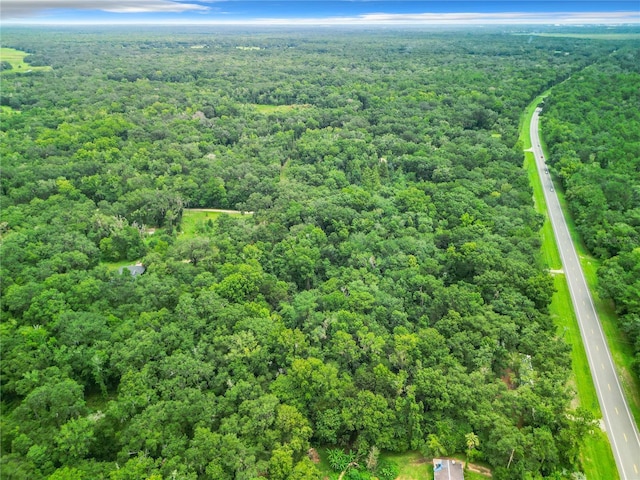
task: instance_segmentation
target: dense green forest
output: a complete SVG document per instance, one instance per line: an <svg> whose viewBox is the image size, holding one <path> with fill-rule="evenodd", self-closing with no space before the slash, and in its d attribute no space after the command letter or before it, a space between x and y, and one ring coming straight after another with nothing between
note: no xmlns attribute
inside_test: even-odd
<svg viewBox="0 0 640 480"><path fill-rule="evenodd" d="M320 479L320 469L306 456L309 447L330 447L333 467L358 459L345 478L394 478L394 465L376 461L376 452L418 450L429 457L464 452L491 465L495 479L564 478L579 470L579 441L592 427L588 413L572 407L569 348L558 335L547 311L554 285L539 258L541 216L534 212L517 131L522 109L539 93L618 49L620 60L630 53L614 42L520 36L501 32L341 31L123 30L4 29L2 44L31 54L24 60L53 70L21 74L9 68L2 73L0 154L1 158L2 395L1 470L3 479ZM230 208L255 213L204 219L188 232L182 222L188 207ZM124 261L141 261L148 269L141 277L117 272ZM638 254L620 244L608 268L625 268L625 258ZM620 208L638 208L632 189L609 185L625 194ZM638 90L619 94L631 105Z"/></svg>
<svg viewBox="0 0 640 480"><path fill-rule="evenodd" d="M580 233L590 251L604 261L598 272L600 294L614 300L622 328L634 345L636 373L640 374L640 108L640 48L619 50L605 57L554 89L545 102L542 131L551 151L550 163L565 187L568 202Z"/></svg>

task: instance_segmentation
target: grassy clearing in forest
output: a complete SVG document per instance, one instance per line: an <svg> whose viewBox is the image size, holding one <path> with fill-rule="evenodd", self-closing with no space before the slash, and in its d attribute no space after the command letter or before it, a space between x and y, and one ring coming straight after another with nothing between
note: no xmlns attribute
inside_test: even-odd
<svg viewBox="0 0 640 480"><path fill-rule="evenodd" d="M122 267L133 265L142 260L140 259L136 259L138 260L122 260L115 262L108 262L104 261L100 263L105 266L110 270L116 270Z"/></svg>
<svg viewBox="0 0 640 480"><path fill-rule="evenodd" d="M399 466L399 474L396 480L419 480L432 478L433 474L433 470L432 463L424 457L418 452L407 452L402 454L388 453L384 453L380 455L381 459L393 461Z"/></svg>
<svg viewBox="0 0 640 480"><path fill-rule="evenodd" d="M24 62L24 58L30 54L11 48L2 47L0 50L0 61L5 61L10 62L13 68L10 70L6 70L2 73L26 73L30 71L49 71L53 68L49 66L32 66Z"/></svg>
<svg viewBox="0 0 640 480"><path fill-rule="evenodd" d="M311 105L292 104L294 105L275 105L255 104L250 105L259 113L263 114L280 113L285 113L290 112L294 110L305 108L309 108Z"/></svg>
<svg viewBox="0 0 640 480"><path fill-rule="evenodd" d="M420 480L433 478L433 468L431 462L429 461L418 452L392 453L384 452L380 454L379 460L386 460L391 461L397 464L399 468L399 474L396 480ZM328 461L327 448L317 448L320 459L318 466L323 476L331 479L338 478L339 473L335 472L330 466Z"/></svg>
<svg viewBox="0 0 640 480"><path fill-rule="evenodd" d="M18 110L13 109L9 106L4 105L0 105L0 114L5 115L10 115L22 113Z"/></svg>
<svg viewBox="0 0 640 480"><path fill-rule="evenodd" d="M379 461L384 460L393 462L398 466L399 470L396 480L421 480L433 478L433 467L431 459L424 457L419 451L411 451L403 453L382 452L379 457ZM324 478L328 478L334 480L340 475L331 468L327 459L327 448L317 448L320 459L318 466ZM464 473L466 480L486 480L488 477L479 473L468 470ZM464 463L464 456L455 456L462 463Z"/></svg>
<svg viewBox="0 0 640 480"><path fill-rule="evenodd" d="M205 211L198 209L183 209L180 235L184 237L194 237L202 234L212 227L209 222L214 222L219 216L224 214L234 217L243 217L249 215L249 213L234 213L219 211Z"/></svg>
<svg viewBox="0 0 640 480"><path fill-rule="evenodd" d="M549 308L550 314L558 329L558 333L572 348L571 352L573 373L572 378L580 405L588 409L598 418L602 417L579 328L575 316L568 288L564 274L556 274L554 281L556 290ZM585 437L582 442L580 458L587 478L603 478L614 479L619 478L609 441L605 433L597 430L595 434ZM525 165L533 190L536 211L546 217L541 233L541 262L552 270L561 269L561 261L547 212L542 185L536 168L534 156L531 152L525 152ZM525 150L531 148L529 129L531 118L535 109L547 93L546 91L532 102L521 118L520 138ZM546 156L546 145L542 144ZM565 216L570 220L565 209ZM593 287L590 283L590 289L594 292Z"/></svg>
<svg viewBox="0 0 640 480"><path fill-rule="evenodd" d="M193 211L183 210L180 236L191 237L196 236L201 233L209 220L214 221L222 214L218 212L213 212Z"/></svg>

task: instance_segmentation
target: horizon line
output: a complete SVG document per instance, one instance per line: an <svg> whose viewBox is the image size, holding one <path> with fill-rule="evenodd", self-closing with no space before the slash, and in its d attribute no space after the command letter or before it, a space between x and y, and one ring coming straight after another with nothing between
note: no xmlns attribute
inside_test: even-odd
<svg viewBox="0 0 640 480"><path fill-rule="evenodd" d="M563 25L567 26L588 25L611 25L640 26L640 11L618 11L609 11L517 12L490 12L400 13L378 12L341 16L289 17L247 16L243 18L179 17L154 17L141 18L136 15L114 16L109 13L92 17L71 17L42 15L2 18L2 25L211 25L266 26L273 25L280 26L377 25L470 25Z"/></svg>
<svg viewBox="0 0 640 480"><path fill-rule="evenodd" d="M175 26L284 26L300 28L318 26L326 27L335 26L361 26L366 27L387 26L460 26L473 27L496 26L530 26L573 27L599 26L614 27L640 27L640 19L623 21L617 20L592 22L584 21L486 21L480 19L475 20L443 21L335 21L319 19L297 18L289 19L270 19L248 20L208 21L180 20L116 20L76 21L72 20L2 21L3 26L134 26L138 25Z"/></svg>

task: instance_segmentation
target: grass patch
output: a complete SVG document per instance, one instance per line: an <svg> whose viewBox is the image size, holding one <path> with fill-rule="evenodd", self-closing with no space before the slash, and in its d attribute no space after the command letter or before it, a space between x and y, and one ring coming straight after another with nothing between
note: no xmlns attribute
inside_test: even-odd
<svg viewBox="0 0 640 480"><path fill-rule="evenodd" d="M541 239L541 254L540 261L542 265L550 269L558 269L562 268L562 264L560 256L555 244L555 239L552 227L548 217L543 187L540 181L536 167L535 158L532 152L525 152L524 167L528 174L529 181L533 191L534 206L537 212L545 216L545 220L540 233ZM549 94L550 90L548 90L543 93L534 99L522 115L520 121L520 134L519 139L525 150L532 148L529 131L529 127L531 119L536 108L544 99Z"/></svg>
<svg viewBox="0 0 640 480"><path fill-rule="evenodd" d="M479 473L468 470L464 472L464 476L465 480L485 480L489 477L483 475ZM431 478L429 477L421 477L424 478Z"/></svg>
<svg viewBox="0 0 640 480"><path fill-rule="evenodd" d="M560 274L553 277L556 290L549 308L550 314L558 329L558 333L571 346L572 368L573 372L571 380L575 387L579 404L593 413L598 418L602 417L579 328L575 316L567 284L564 275ZM619 478L611 447L605 432L598 431L586 437L581 441L580 458L587 478L600 478L615 479ZM536 212L545 215L545 220L541 233L541 243L540 262L551 269L559 269L562 265L547 212L542 185L536 168L534 156L531 152L525 152L524 167L527 171L532 187ZM548 90L535 99L524 112L521 118L520 140L525 150L531 148L529 129L530 121L535 109L548 93ZM546 156L546 145L542 144ZM573 242L582 247L581 242ZM568 215L566 220L570 222ZM590 284L590 290L594 291Z"/></svg>
<svg viewBox="0 0 640 480"><path fill-rule="evenodd" d="M426 458L418 451L411 451L400 453L382 452L379 457L379 461L384 460L393 462L398 465L399 473L395 480L424 480L433 478L433 466L431 460ZM319 447L317 449L320 459L318 466L324 478L328 478L334 480L338 478L339 473L332 470L328 462L327 447ZM467 470L464 475L466 480L487 480L487 477L481 474ZM464 456L455 456L459 461L464 464Z"/></svg>
<svg viewBox="0 0 640 480"><path fill-rule="evenodd" d="M9 62L12 66L12 70L6 70L2 73L27 73L31 71L48 71L52 70L52 66L32 66L25 62L24 59L29 54L12 48L1 47L0 50L0 60Z"/></svg>
<svg viewBox="0 0 640 480"><path fill-rule="evenodd" d="M244 217L251 214L232 211L227 212L217 211L204 211L197 209L184 209L183 211L180 232L180 236L183 236L187 238L201 235L209 231L212 227L211 223L215 222L218 217L222 215L228 215L232 217Z"/></svg>
<svg viewBox="0 0 640 480"><path fill-rule="evenodd" d="M572 357L573 379L578 394L580 405L592 412L596 418L601 418L601 413L584 346L571 301L567 282L564 275L554 275L554 284L557 291L552 300L550 311L551 316L558 328L558 333L572 349Z"/></svg>
<svg viewBox="0 0 640 480"><path fill-rule="evenodd" d="M276 105L254 104L250 105L259 113L263 114L282 113L286 113L290 112L294 110L305 109L310 107L310 105L295 104L291 105Z"/></svg>
<svg viewBox="0 0 640 480"><path fill-rule="evenodd" d="M525 152L525 168L527 169L529 180L533 190L534 205L538 213L541 213L546 217L540 232L541 240L541 255L540 259L541 265L553 270L562 269L562 264L560 256L555 244L555 239L551 223L546 212L546 205L543 187L539 180L536 168L534 155L530 152Z"/></svg>
<svg viewBox="0 0 640 480"><path fill-rule="evenodd" d="M550 89L544 92L536 97L529 105L522 114L520 118L520 132L519 139L522 143L524 150L529 149L532 147L530 139L530 122L534 112L537 107L544 99L550 93Z"/></svg>
<svg viewBox="0 0 640 480"><path fill-rule="evenodd" d="M141 259L137 259L135 260L123 260L116 262L109 262L101 261L100 264L106 266L108 270L116 270L122 267L133 265L137 264L136 263L141 261Z"/></svg>
<svg viewBox="0 0 640 480"><path fill-rule="evenodd" d="M22 113L18 110L16 110L8 106L4 105L0 105L0 114L9 116L10 115L11 115Z"/></svg>
<svg viewBox="0 0 640 480"><path fill-rule="evenodd" d="M602 452L612 451L606 433L599 430L588 437L588 441L583 442L581 450L581 459L583 468L586 475L587 479L608 479L615 480L619 478L612 452L607 455L602 455Z"/></svg>
<svg viewBox="0 0 640 480"><path fill-rule="evenodd" d="M323 476L328 476L335 473L329 464L327 452L328 448L324 447L316 447L316 449L320 458L320 462L317 465Z"/></svg>
<svg viewBox="0 0 640 480"><path fill-rule="evenodd" d="M412 451L403 453L396 453L382 452L379 457L379 461L384 460L395 462L399 468L399 474L396 480L421 480L433 478L433 467L430 461L429 461L418 452ZM321 459L318 466L323 476L332 479L338 479L339 472L335 472L330 466L328 461L327 448L323 447L316 448Z"/></svg>
<svg viewBox="0 0 640 480"><path fill-rule="evenodd" d="M191 237L197 236L206 231L209 221L213 222L222 214L218 212L211 212L193 211L183 210L183 212L180 230L180 236Z"/></svg>
<svg viewBox="0 0 640 480"><path fill-rule="evenodd" d="M384 453L380 455L381 459L393 461L399 466L399 474L396 480L421 480L433 478L433 466L431 462L426 459L423 455L418 452L408 452L400 454L392 453Z"/></svg>

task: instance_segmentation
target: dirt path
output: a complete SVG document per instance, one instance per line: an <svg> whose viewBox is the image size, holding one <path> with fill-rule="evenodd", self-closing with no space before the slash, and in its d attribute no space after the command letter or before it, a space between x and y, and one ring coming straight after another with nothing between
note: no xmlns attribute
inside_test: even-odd
<svg viewBox="0 0 640 480"><path fill-rule="evenodd" d="M467 463L467 469L471 471L475 472L487 477L492 477L491 470L485 467L471 463Z"/></svg>

